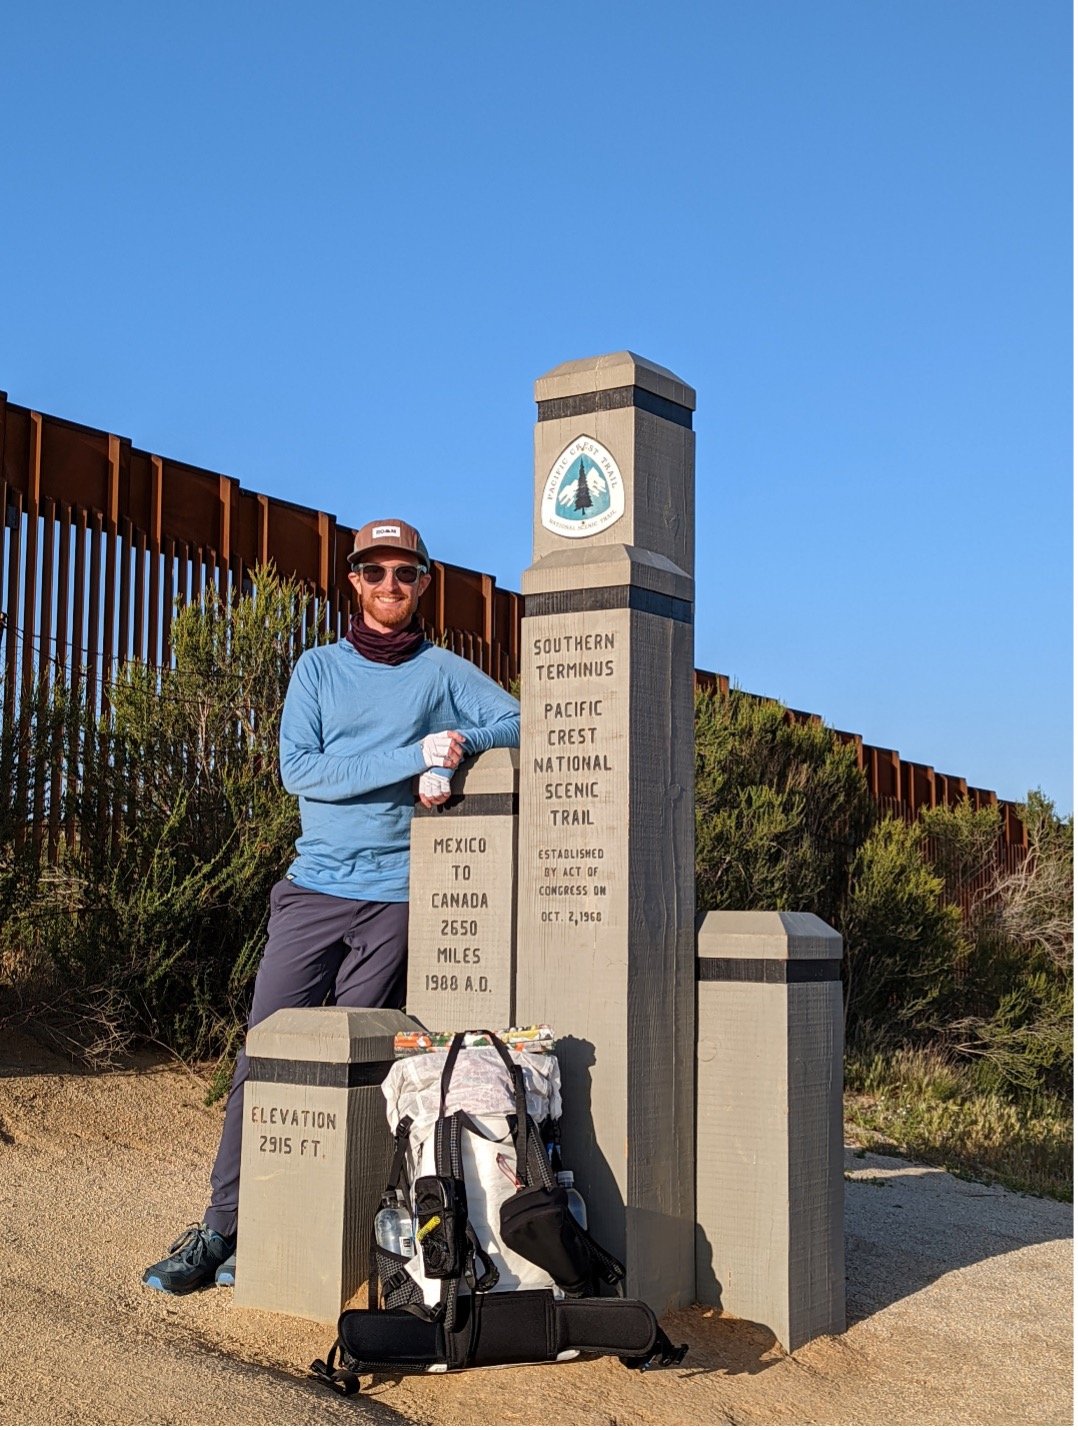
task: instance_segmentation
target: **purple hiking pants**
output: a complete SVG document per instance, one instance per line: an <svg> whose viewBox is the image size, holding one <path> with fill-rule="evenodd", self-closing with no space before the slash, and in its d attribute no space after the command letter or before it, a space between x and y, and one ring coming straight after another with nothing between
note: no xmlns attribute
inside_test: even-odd
<svg viewBox="0 0 1078 1430"><path fill-rule="evenodd" d="M281 879L271 890L267 943L256 976L248 1029L282 1008L318 1007L326 1003L346 1007L403 1007L406 989L408 903L357 901L319 893ZM240 1051L228 1100L223 1131L211 1175L211 1201L203 1217L208 1226L224 1236L236 1235L244 1089L249 1059Z"/></svg>

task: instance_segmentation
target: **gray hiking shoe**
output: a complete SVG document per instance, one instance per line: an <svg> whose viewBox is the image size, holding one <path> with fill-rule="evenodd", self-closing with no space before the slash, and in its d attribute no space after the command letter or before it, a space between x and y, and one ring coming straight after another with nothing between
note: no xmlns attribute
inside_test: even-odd
<svg viewBox="0 0 1078 1430"><path fill-rule="evenodd" d="M235 1237L227 1238L211 1230L203 1221L190 1226L170 1248L168 1256L146 1269L141 1280L149 1287L172 1294L182 1294L212 1283L218 1269L232 1255L235 1245Z"/></svg>
<svg viewBox="0 0 1078 1430"><path fill-rule="evenodd" d="M234 1251L217 1269L215 1276L215 1283L219 1286L234 1287L236 1271L236 1255Z"/></svg>

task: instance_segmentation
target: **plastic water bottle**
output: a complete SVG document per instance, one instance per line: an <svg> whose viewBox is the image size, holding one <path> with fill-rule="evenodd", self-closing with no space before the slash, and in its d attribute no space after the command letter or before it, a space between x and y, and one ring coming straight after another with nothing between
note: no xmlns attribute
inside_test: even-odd
<svg viewBox="0 0 1078 1430"><path fill-rule="evenodd" d="M411 1214L399 1190L394 1193L385 1193L381 1207L375 1217L374 1230L377 1245L388 1252L410 1259L416 1254L416 1245Z"/></svg>
<svg viewBox="0 0 1078 1430"><path fill-rule="evenodd" d="M563 1170L556 1173L557 1183L566 1190L569 1209L574 1218L582 1228L587 1229L587 1220L586 1207L582 1194L574 1187L574 1173L570 1170Z"/></svg>

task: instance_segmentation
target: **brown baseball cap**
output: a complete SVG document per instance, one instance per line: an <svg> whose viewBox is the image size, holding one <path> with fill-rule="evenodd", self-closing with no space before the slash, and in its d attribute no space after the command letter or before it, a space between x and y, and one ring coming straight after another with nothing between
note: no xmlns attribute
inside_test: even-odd
<svg viewBox="0 0 1078 1430"><path fill-rule="evenodd" d="M415 557L420 564L429 568L430 560L426 546L419 533L414 527L398 518L388 518L369 522L357 531L352 552L348 558L348 565L353 569L363 561L370 551L380 548L391 548Z"/></svg>

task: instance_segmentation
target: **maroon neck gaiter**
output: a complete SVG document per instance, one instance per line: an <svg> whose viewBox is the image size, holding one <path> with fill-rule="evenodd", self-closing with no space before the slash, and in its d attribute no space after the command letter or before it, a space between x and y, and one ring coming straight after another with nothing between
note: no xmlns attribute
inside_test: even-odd
<svg viewBox="0 0 1078 1430"><path fill-rule="evenodd" d="M398 665L412 658L426 642L418 615L415 615L407 627L391 633L383 633L375 630L366 624L360 612L356 612L351 618L346 638L360 655L371 661L393 665Z"/></svg>

